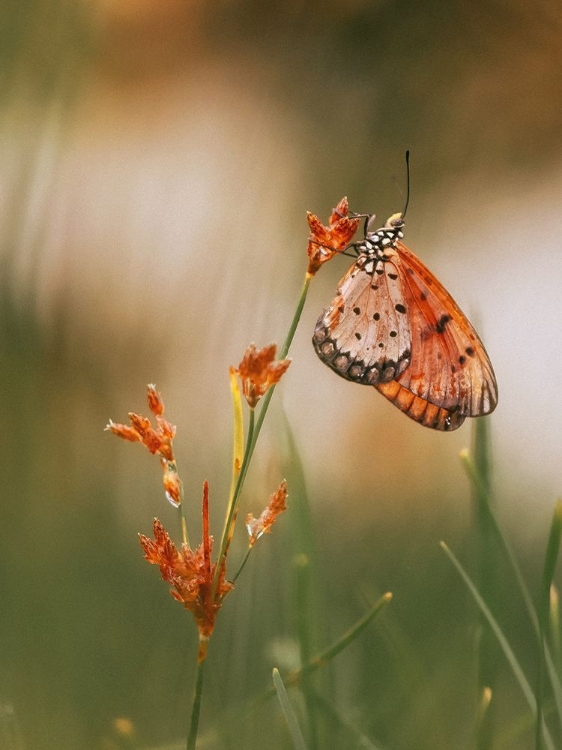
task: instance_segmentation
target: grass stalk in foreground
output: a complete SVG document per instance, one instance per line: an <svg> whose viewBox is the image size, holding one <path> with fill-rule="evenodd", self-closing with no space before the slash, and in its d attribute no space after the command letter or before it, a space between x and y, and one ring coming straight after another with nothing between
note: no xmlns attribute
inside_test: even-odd
<svg viewBox="0 0 562 750"><path fill-rule="evenodd" d="M533 716L537 717L537 703L532 689L510 645L501 628L481 596L473 582L456 557L445 543L441 541L440 545L458 572L488 623L498 642L532 712ZM541 726L546 746L549 750L556 750L547 727L541 722Z"/></svg>
<svg viewBox="0 0 562 750"><path fill-rule="evenodd" d="M295 586L295 605L297 632L300 654L300 663L304 664L310 661L313 655L311 639L312 635L310 630L308 614L311 597L311 572L308 557L302 553L297 555L293 562ZM301 689L304 699L308 724L308 733L309 743L312 750L319 747L319 730L309 676L304 674L301 681Z"/></svg>
<svg viewBox="0 0 562 750"><path fill-rule="evenodd" d="M475 713L476 743L477 750L490 750L493 744L495 725L495 704L485 698L496 684L500 661L502 657L496 640L490 631L483 615L479 613L479 626L476 632L476 678L477 684ZM478 588L484 600L488 602L496 601L502 596L499 569L499 552L493 528L477 488L471 483L472 506L476 531L477 553L477 570L476 577ZM480 478L482 487L486 489L488 502L494 504L491 485L491 458L489 420L485 419L476 419L472 427L472 452L475 470Z"/></svg>
<svg viewBox="0 0 562 750"><path fill-rule="evenodd" d="M349 645L366 629L373 619L381 613L387 604L391 601L393 596L391 592L387 592L380 597L360 619L330 646L312 658L298 669L288 672L284 677L284 685L289 686L300 684L304 676L308 676L328 663ZM268 700L276 692L272 689L267 690L255 700L253 704Z"/></svg>
<svg viewBox="0 0 562 750"><path fill-rule="evenodd" d="M543 715L544 673L546 653L546 645L548 641L550 617L550 595L556 564L558 559L562 529L562 501L558 501L555 507L545 558L538 610L539 632L539 663L536 692L537 710L535 741L537 750L542 750L542 735Z"/></svg>
<svg viewBox="0 0 562 750"><path fill-rule="evenodd" d="M307 750L306 744L297 720L296 716L289 699L287 692L280 675L278 669L274 668L272 674L273 681L275 690L284 715L295 750Z"/></svg>
<svg viewBox="0 0 562 750"><path fill-rule="evenodd" d="M539 620L530 594L509 541L503 533L492 508L491 496L489 490L484 482L467 450L463 450L460 454L460 458L469 477L474 486L477 498L482 510L488 517L488 526L492 530L500 548L511 568L530 620L537 637L537 643L541 644L541 634ZM552 689L561 728L562 728L562 685L549 649L545 643L545 661Z"/></svg>

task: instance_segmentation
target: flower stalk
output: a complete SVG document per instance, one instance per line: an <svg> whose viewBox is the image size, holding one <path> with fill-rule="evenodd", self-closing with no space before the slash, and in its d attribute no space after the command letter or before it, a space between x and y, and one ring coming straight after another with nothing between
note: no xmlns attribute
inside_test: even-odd
<svg viewBox="0 0 562 750"><path fill-rule="evenodd" d="M153 524L153 538L138 534L146 561L158 566L162 578L171 586L170 595L192 613L199 633L196 681L186 750L196 750L203 686L203 673L210 639L224 598L232 589L258 539L269 533L278 516L286 510L287 484L282 482L259 517L248 514L246 524L249 540L247 552L232 582L226 579L226 562L237 519L239 502L249 467L276 385L292 363L287 356L299 323L312 279L322 265L347 247L359 223L359 218L349 217L348 203L345 197L333 211L328 225L324 226L315 215L308 213L310 232L308 248L308 265L298 303L277 360L275 343L258 350L253 343L247 349L238 367L230 369L230 383L233 406L233 452L231 485L223 530L216 562L212 562L213 541L209 523L209 484L204 481L202 501L202 541L195 549L191 546L183 511L184 489L180 479L173 447L176 428L165 419L163 399L153 384L147 387L148 405L155 421L133 412L129 414L130 425L111 422L105 428L125 440L142 443L152 455L158 455L163 473L163 482L166 498L178 512L181 544L177 547L160 521L155 517ZM243 395L249 409L247 433L244 440Z"/></svg>

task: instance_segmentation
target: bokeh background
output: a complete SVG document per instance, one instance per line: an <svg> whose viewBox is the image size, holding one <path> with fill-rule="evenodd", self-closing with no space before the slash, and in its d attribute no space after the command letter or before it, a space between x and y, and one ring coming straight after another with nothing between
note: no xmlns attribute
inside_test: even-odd
<svg viewBox="0 0 562 750"><path fill-rule="evenodd" d="M560 489L562 430L560 417L562 236L562 8L553 0L508 3L503 0L283 2L180 0L7 0L0 9L0 355L1 388L0 703L5 747L37 750L175 746L185 736L197 636L191 622L142 558L136 532L148 533L155 514L172 528L176 517L163 498L157 461L102 431L107 419L124 420L129 410L143 411L145 383L156 382L179 429L176 447L188 498L191 536L198 538L201 482L210 480L214 534L219 535L229 481L231 426L228 366L238 363L248 343L282 342L294 310L306 264L307 209L325 217L344 194L356 211L376 212L382 221L403 207L405 149L412 151L412 195L405 238L476 322L495 366L501 394L497 412L490 418L497 511L533 590L537 585L553 504ZM392 611L328 668L318 687L333 707L379 749L474 748L476 613L437 541L445 538L472 571L477 567L473 505L458 453L472 442L470 424L451 435L434 434L407 419L376 393L341 381L318 361L309 342L315 320L331 298L348 261L336 258L315 278L291 354L295 360L277 393L244 494L241 513L259 512L283 475L293 487L290 510L257 549L219 619L211 650L202 718L202 748L290 748L277 704L248 709L248 701L269 685L272 666L294 666L298 618L294 556L305 551L311 561L310 620L317 647L324 647L354 622L382 591L394 591ZM524 717L505 748L529 748L525 703L498 656L495 725L508 734L513 716ZM533 675L532 639L517 596L506 586L495 608ZM336 719L319 728L319 747L371 747L348 744ZM239 560L244 548L242 528L232 555ZM287 423L299 456L288 450Z"/></svg>

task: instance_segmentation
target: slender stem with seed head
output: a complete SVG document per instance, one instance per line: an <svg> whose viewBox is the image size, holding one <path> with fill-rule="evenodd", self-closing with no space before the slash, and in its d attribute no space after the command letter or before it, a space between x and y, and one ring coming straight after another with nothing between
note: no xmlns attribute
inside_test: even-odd
<svg viewBox="0 0 562 750"><path fill-rule="evenodd" d="M215 591L229 541L231 523L237 508L239 499L254 450L275 388L275 383L269 389L263 398L258 418L254 426L254 409L250 410L250 421L246 446L241 468L233 495L221 541L221 545L213 582L213 591ZM296 331L303 310L312 276L307 272L297 306L288 332L279 355L279 359L285 359L288 353Z"/></svg>

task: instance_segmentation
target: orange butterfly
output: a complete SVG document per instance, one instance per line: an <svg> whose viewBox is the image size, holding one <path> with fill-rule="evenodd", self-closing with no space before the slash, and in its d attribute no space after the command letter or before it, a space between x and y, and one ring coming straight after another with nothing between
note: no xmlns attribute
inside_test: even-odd
<svg viewBox="0 0 562 750"><path fill-rule="evenodd" d="M333 303L318 319L313 337L313 344L320 359L340 376L355 382L373 386L407 415L424 426L444 431L456 430L467 418L492 413L497 403L497 385L491 362L477 333L451 296L435 277L403 243L404 210L401 214L392 215L384 227L373 232L368 229L370 216L366 218L364 240L348 246L356 251L358 258L341 280Z"/></svg>

